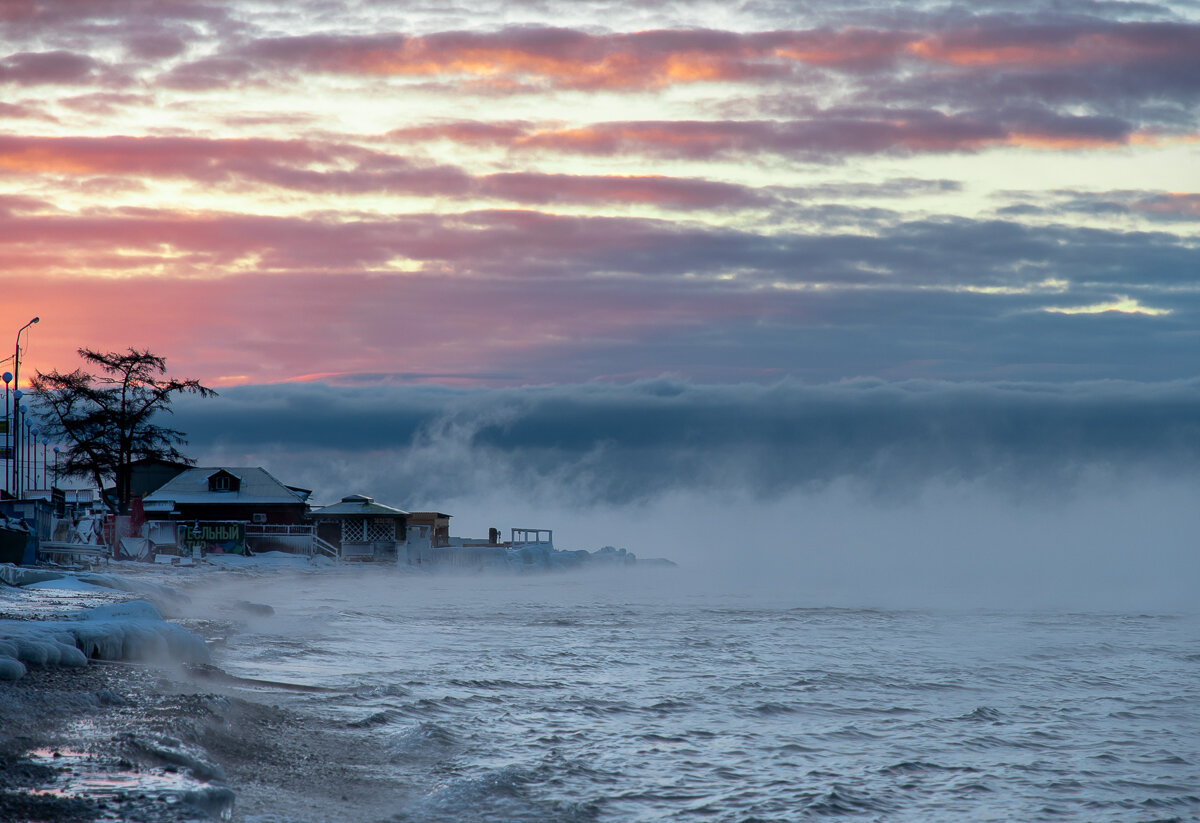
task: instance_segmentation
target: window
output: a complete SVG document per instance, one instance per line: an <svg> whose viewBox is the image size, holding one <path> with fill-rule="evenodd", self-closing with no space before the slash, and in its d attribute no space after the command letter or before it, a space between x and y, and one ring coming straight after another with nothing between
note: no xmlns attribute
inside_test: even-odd
<svg viewBox="0 0 1200 823"><path fill-rule="evenodd" d="M240 478L225 470L221 470L209 476L208 481L208 485L209 491L214 492L239 491L240 485Z"/></svg>

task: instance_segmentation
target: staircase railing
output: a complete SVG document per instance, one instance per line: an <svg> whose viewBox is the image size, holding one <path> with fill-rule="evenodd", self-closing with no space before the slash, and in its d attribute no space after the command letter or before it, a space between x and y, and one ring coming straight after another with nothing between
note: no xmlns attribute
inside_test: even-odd
<svg viewBox="0 0 1200 823"><path fill-rule="evenodd" d="M338 549L334 546L317 535L312 535L312 542L314 554L319 552L336 560L340 559Z"/></svg>

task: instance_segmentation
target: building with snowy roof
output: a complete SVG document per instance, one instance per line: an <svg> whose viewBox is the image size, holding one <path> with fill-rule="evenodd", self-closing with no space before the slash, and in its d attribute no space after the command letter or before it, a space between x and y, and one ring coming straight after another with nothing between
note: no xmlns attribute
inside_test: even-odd
<svg viewBox="0 0 1200 823"><path fill-rule="evenodd" d="M175 519L183 521L237 521L256 524L294 525L302 522L306 513L309 490L286 485L261 467L193 467L182 471L142 499L147 519Z"/></svg>

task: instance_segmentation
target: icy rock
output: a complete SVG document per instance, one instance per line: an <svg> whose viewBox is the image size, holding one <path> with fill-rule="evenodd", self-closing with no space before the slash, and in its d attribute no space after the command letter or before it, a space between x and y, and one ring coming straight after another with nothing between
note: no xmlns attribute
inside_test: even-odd
<svg viewBox="0 0 1200 823"><path fill-rule="evenodd" d="M63 572L20 567L10 564L0 564L0 580L12 586L23 587L35 583L59 579L66 576Z"/></svg>
<svg viewBox="0 0 1200 823"><path fill-rule="evenodd" d="M8 655L0 655L0 680L18 680L26 674L26 669L24 665L13 657Z"/></svg>
<svg viewBox="0 0 1200 823"><path fill-rule="evenodd" d="M42 590L46 589L82 592L102 592L111 591L110 588L95 585L91 583L85 582L78 578L69 576L60 577L23 585L22 588L33 590Z"/></svg>
<svg viewBox="0 0 1200 823"><path fill-rule="evenodd" d="M163 736L156 741L144 740L131 735L126 740L126 748L137 760L154 765L164 764L189 770L196 779L207 781L217 780L224 781L226 777L224 770L219 764L211 763L200 756L189 751L179 739Z"/></svg>
<svg viewBox="0 0 1200 823"><path fill-rule="evenodd" d="M154 606L144 601L130 601L73 613L59 620L42 621L0 620L0 678L17 679L24 674L24 663L41 666L85 666L89 658L120 660L172 659L190 662L209 662L209 653L202 639L181 627L165 622Z"/></svg>
<svg viewBox="0 0 1200 823"><path fill-rule="evenodd" d="M41 666L57 666L80 667L86 665L87 660L79 649L55 637L38 637L19 637L14 640L17 650L16 657L25 662Z"/></svg>
<svg viewBox="0 0 1200 823"><path fill-rule="evenodd" d="M124 603L105 605L71 615L59 622L65 625L69 624L77 644L89 658L110 659L171 659L195 663L207 663L210 659L208 650L202 639L181 627L166 622L154 605L145 601L130 601Z"/></svg>

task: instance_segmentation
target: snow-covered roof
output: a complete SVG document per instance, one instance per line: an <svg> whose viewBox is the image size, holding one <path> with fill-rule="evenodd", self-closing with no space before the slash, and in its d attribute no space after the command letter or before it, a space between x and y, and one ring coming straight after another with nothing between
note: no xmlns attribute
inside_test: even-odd
<svg viewBox="0 0 1200 823"><path fill-rule="evenodd" d="M177 504L216 503L270 504L294 504L303 502L303 497L289 488L261 467L193 467L181 473L144 498L143 504L172 501ZM209 477L222 471L241 480L236 491L210 491Z"/></svg>
<svg viewBox="0 0 1200 823"><path fill-rule="evenodd" d="M329 505L313 511L309 516L314 517L335 517L351 515L388 516L396 517L409 515L405 511L374 502L373 498L358 494L345 497L338 503Z"/></svg>

